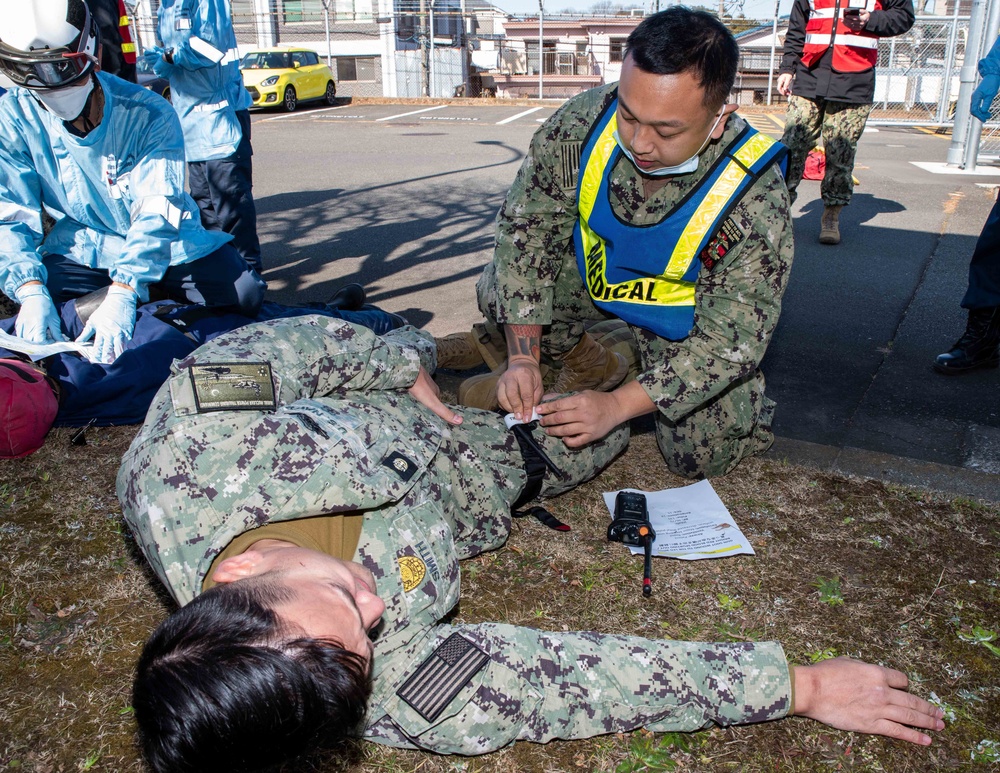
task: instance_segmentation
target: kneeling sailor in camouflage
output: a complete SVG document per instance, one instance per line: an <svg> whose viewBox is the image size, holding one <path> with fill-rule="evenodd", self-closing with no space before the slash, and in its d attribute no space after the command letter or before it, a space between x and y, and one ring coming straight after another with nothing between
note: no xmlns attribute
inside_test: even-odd
<svg viewBox="0 0 1000 773"><path fill-rule="evenodd" d="M536 452L494 414L471 410L458 417L440 402L427 373L435 365L432 339L409 327L380 336L341 321L307 317L257 324L219 337L174 365L174 374L160 392L119 470L118 491L125 516L156 573L183 607L161 625L144 647L132 700L145 752L154 770L261 770L354 733L383 744L448 753L480 754L523 740L584 737L647 726L654 730L691 730L709 725L769 720L791 713L793 680L800 712L855 729L930 743L929 737L897 722L939 729L938 710L904 691L904 674L843 659L791 672L779 643L689 643L597 634L544 632L510 625L442 623L459 601L459 561L505 544L513 506L537 492L554 495L594 475L625 447L627 429L617 428L601 441L575 451L539 432L538 443L563 474L536 474Z"/></svg>
<svg viewBox="0 0 1000 773"><path fill-rule="evenodd" d="M726 102L736 76L739 50L731 33L711 14L676 6L647 18L629 35L620 81L585 92L567 102L539 130L497 217L495 255L477 284L479 307L489 322L504 329L492 338L507 349L494 373L466 380L458 395L463 404L529 414L536 405L546 431L576 447L604 436L612 427L640 415L655 413L658 444L670 470L686 478L727 474L742 459L771 446L774 403L765 396L760 363L778 319L793 255L788 196L779 165L784 146L752 128ZM586 322L611 318L627 321L642 368L635 380L626 380L626 362L584 329ZM462 369L491 360L483 335L462 334L442 339L440 367ZM543 391L580 393L539 406Z"/></svg>

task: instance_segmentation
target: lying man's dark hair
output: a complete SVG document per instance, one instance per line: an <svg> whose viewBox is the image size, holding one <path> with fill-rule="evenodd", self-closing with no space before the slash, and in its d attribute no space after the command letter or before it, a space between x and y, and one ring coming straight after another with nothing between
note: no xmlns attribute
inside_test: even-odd
<svg viewBox="0 0 1000 773"><path fill-rule="evenodd" d="M341 648L338 642L304 638L290 639L271 606L289 597L282 587L269 581L252 578L214 587L164 621L148 641L138 663L132 701L144 754L156 773L205 773L209 771L267 771L317 750L335 748L359 732L371 690L370 667L361 656Z"/></svg>
<svg viewBox="0 0 1000 773"><path fill-rule="evenodd" d="M672 75L688 71L694 72L705 93L704 104L715 111L725 103L734 85L738 67L739 49L734 37L720 20L710 13L681 6L674 6L644 19L627 38L626 52L640 69L648 73L660 75Z"/></svg>

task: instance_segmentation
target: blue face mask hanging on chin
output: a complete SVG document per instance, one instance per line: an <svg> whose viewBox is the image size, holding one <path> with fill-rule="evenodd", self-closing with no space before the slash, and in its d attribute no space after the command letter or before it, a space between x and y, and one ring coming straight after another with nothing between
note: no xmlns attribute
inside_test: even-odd
<svg viewBox="0 0 1000 773"><path fill-rule="evenodd" d="M674 175L682 175L689 174L697 170L699 162L699 157L711 139L714 132L725 113L725 108L723 107L716 119L705 140L693 156L680 164L649 171L642 170L636 162L634 156L623 143L616 128L613 133L613 137L621 150L644 176L659 177Z"/></svg>

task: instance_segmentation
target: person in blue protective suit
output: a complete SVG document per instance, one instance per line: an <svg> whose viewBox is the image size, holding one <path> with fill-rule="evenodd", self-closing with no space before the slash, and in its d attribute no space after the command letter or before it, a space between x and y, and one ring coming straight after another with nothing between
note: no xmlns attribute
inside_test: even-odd
<svg viewBox="0 0 1000 773"><path fill-rule="evenodd" d="M186 194L183 137L178 119L168 103L143 88L98 71L99 39L97 26L84 0L28 0L16 14L0 15L0 68L17 86L0 103L0 289L21 304L15 327L16 335L36 343L65 338L55 304L101 290L103 300L79 336L82 341L94 340L102 362L109 362L122 351L133 330L137 305L154 296L228 308L253 317L261 305L266 285L230 245L231 236L203 228L193 199ZM43 209L53 216L56 224L44 235L41 219Z"/></svg>
<svg viewBox="0 0 1000 773"><path fill-rule="evenodd" d="M406 319L365 303L364 289L353 283L342 288L328 302L291 306L265 301L254 318L236 312L164 300L139 306L133 335L118 358L111 364L94 363L72 351L53 355L32 365L19 360L21 356L0 346L0 368L11 363L44 374L58 399L57 409L41 421L31 380L13 380L0 404L0 458L13 458L37 451L51 426L75 427L135 424L143 420L157 390L169 375L171 361L182 358L219 335L252 323L317 314L365 327L380 335L406 324ZM71 335L81 332L95 306L92 300L80 299L60 304L61 327ZM13 333L15 319L0 320L1 331Z"/></svg>
<svg viewBox="0 0 1000 773"><path fill-rule="evenodd" d="M201 211L202 221L207 228L221 230L234 236L234 245L250 266L261 271L262 262L252 190L252 154L249 109L251 99L244 86L239 69L237 46L228 0L162 0L158 12L158 35L164 46L147 48L143 56L156 74L170 81L171 99L183 126L191 192Z"/></svg>
<svg viewBox="0 0 1000 773"><path fill-rule="evenodd" d="M969 311L966 330L950 350L937 356L933 365L937 372L947 375L961 374L978 369L1000 367L1000 200L992 208L975 247L970 263L967 291L960 305ZM978 67L982 80L971 96L971 113L984 123L991 118L991 106L1000 88L1000 40L998 38L985 58L979 61Z"/></svg>

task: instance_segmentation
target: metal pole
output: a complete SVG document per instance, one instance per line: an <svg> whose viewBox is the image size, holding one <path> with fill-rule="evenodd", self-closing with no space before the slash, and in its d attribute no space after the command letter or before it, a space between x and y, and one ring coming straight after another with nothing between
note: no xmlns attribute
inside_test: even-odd
<svg viewBox="0 0 1000 773"><path fill-rule="evenodd" d="M543 99L543 40L544 28L543 17L544 11L543 4L544 0L539 0L539 30L538 53L538 98Z"/></svg>
<svg viewBox="0 0 1000 773"><path fill-rule="evenodd" d="M983 123L978 118L970 121L969 134L965 150L965 169L969 171L975 171L983 126ZM994 3L991 7L984 34L981 52L985 56L997 38L998 28L1000 24L1000 4Z"/></svg>
<svg viewBox="0 0 1000 773"><path fill-rule="evenodd" d="M429 51L428 92L428 96L436 96L434 80L435 66L434 67L435 44L434 39L435 35L434 24L434 10L435 0L430 0L429 24L430 28Z"/></svg>
<svg viewBox="0 0 1000 773"><path fill-rule="evenodd" d="M427 17L426 0L419 0L420 28L419 38L420 42L421 76L421 89L423 96L429 96L429 62L428 58Z"/></svg>
<svg viewBox="0 0 1000 773"><path fill-rule="evenodd" d="M892 76L887 74L885 81L885 89L883 103L883 109L887 109L891 90ZM890 38L890 46L889 61L890 65L887 69L891 71L892 65L896 62L895 49L895 44L896 38Z"/></svg>
<svg viewBox="0 0 1000 773"><path fill-rule="evenodd" d="M985 22L988 11L987 0L973 0L963 64L960 73L960 86L957 101L952 141L947 152L946 164L964 168L964 150L968 135L971 119L970 107L971 95L977 80L977 66L982 47Z"/></svg>
<svg viewBox="0 0 1000 773"><path fill-rule="evenodd" d="M943 123L947 118L947 108L950 103L950 92L952 75L956 60L957 50L959 3L955 3L952 23L947 42L944 60L945 64L945 70L942 89L936 119L939 123Z"/></svg>
<svg viewBox="0 0 1000 773"><path fill-rule="evenodd" d="M329 18L329 0L323 0L324 18L325 33L327 54L326 58L328 67L332 67L331 48L331 42Z"/></svg>
<svg viewBox="0 0 1000 773"><path fill-rule="evenodd" d="M774 67L776 52L777 30L780 0L776 0L775 5L772 29L772 40L770 50L770 56L768 78L767 105L772 105L772 85L774 77Z"/></svg>
<svg viewBox="0 0 1000 773"><path fill-rule="evenodd" d="M468 36L471 30L467 28L466 5L466 0L460 0L461 28L459 46L462 53L461 63L462 67L462 75L463 89L465 96L471 96L470 92L471 88L470 77L470 63L471 55L468 44Z"/></svg>

